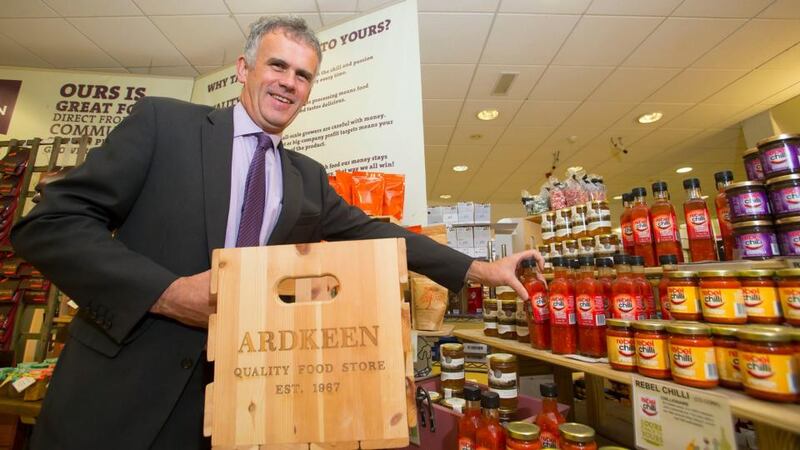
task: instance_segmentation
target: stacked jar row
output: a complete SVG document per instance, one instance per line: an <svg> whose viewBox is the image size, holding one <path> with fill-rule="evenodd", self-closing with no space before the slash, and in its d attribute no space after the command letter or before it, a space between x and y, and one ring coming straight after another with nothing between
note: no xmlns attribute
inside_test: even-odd
<svg viewBox="0 0 800 450"><path fill-rule="evenodd" d="M560 243L554 242L548 244L540 245L537 248L545 262L545 268L549 274L552 269L552 258L559 257L575 258L582 257L596 257L600 258L607 257L609 258L621 252L618 235L614 234L603 234L592 237L588 237L580 238L576 240L572 239L566 240Z"/></svg>
<svg viewBox="0 0 800 450"><path fill-rule="evenodd" d="M610 209L606 201L593 201L583 204L544 213L541 216L541 223L542 239L544 244L561 243L567 240L577 240L582 238L593 237L605 234L610 234L612 230Z"/></svg>
<svg viewBox="0 0 800 450"><path fill-rule="evenodd" d="M647 320L637 321L610 319L608 323L607 342L609 353L609 364L616 370L636 372L652 378L673 379L676 383L698 388L712 388L720 385L735 389L744 389L747 394L757 398L780 402L794 402L800 400L797 381L800 376L800 330L787 327L756 325L741 326L725 325L708 325L696 322Z"/></svg>

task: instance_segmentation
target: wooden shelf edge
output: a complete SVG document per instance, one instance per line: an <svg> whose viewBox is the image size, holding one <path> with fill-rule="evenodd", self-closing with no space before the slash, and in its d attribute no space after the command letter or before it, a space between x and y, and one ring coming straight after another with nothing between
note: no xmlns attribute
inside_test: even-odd
<svg viewBox="0 0 800 450"><path fill-rule="evenodd" d="M451 336L453 335L453 331L455 327L453 324L444 324L440 330L431 331L425 330L414 330L418 336L429 337L436 337Z"/></svg>
<svg viewBox="0 0 800 450"><path fill-rule="evenodd" d="M587 363L545 351L533 349L528 345L513 341L485 336L481 329L460 329L453 332L454 336L466 340L486 344L494 348L518 355L528 357L560 366L595 375L626 384L632 384L632 373L613 370L607 363ZM798 433L798 424L800 424L800 405L773 403L752 398L741 392L719 387L708 391L728 397L732 413L738 417L767 424L794 433ZM675 384L676 387L685 387L668 380L658 380L660 381Z"/></svg>

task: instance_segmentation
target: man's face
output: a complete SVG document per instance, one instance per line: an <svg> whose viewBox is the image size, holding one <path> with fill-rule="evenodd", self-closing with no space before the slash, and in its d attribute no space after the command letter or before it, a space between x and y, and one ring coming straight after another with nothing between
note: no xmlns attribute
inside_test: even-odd
<svg viewBox="0 0 800 450"><path fill-rule="evenodd" d="M318 68L319 61L315 50L310 46L285 34L283 30L277 30L263 36L258 48L254 64L250 68L246 63L244 56L240 56L237 61L237 78L243 85L241 101L252 120L267 133L279 134L291 123L309 97L313 80Z"/></svg>

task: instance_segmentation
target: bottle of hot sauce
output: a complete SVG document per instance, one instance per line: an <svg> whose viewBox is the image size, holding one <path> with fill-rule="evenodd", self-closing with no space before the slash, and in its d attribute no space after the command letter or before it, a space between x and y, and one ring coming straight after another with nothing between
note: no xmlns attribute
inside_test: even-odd
<svg viewBox="0 0 800 450"><path fill-rule="evenodd" d="M661 319L666 320L671 320L672 318L670 311L671 303L669 299L668 288L669 279L668 272L674 269L673 267L677 262L677 257L674 255L664 255L659 258L659 262L663 269L663 275L658 286L658 293L659 291L658 300L660 305Z"/></svg>
<svg viewBox="0 0 800 450"><path fill-rule="evenodd" d="M537 277L535 269L537 263L532 259L522 260L522 273L520 279L529 296L529 302L528 306L530 313L528 318L530 341L533 348L544 350L550 350L550 314L549 309L547 287L544 282Z"/></svg>
<svg viewBox="0 0 800 450"><path fill-rule="evenodd" d="M604 295L602 283L594 277L594 259L590 256L583 256L579 258L580 268L578 280L576 284L576 308L578 327L578 335L577 348L580 355L596 358L606 357Z"/></svg>
<svg viewBox="0 0 800 450"><path fill-rule="evenodd" d="M605 317L610 319L611 315L610 308L613 295L611 286L614 278L613 262L613 258L597 258L595 263L598 273L598 281L603 285L604 309Z"/></svg>
<svg viewBox="0 0 800 450"><path fill-rule="evenodd" d="M655 298L653 288L645 276L643 261L640 256L635 256L630 258L631 264L631 276L635 285L637 285L637 294L635 298L636 310L636 316L637 320L645 320L649 318L656 318Z"/></svg>
<svg viewBox="0 0 800 450"><path fill-rule="evenodd" d="M623 206L623 211L620 218L623 252L626 254L630 255L634 254L634 244L635 246L634 238L633 225L631 219L631 207L633 200L633 196L629 193L622 194Z"/></svg>
<svg viewBox="0 0 800 450"><path fill-rule="evenodd" d="M463 390L466 403L464 414L460 419L458 423L458 450L476 450L476 433L481 423L481 390L477 386L467 385Z"/></svg>
<svg viewBox="0 0 800 450"><path fill-rule="evenodd" d="M569 267L568 278L574 286L578 278L578 273L580 268L580 264L577 258L569 258Z"/></svg>
<svg viewBox="0 0 800 450"><path fill-rule="evenodd" d="M725 260L733 260L733 254L735 243L732 226L730 219L730 214L729 205L725 189L733 180L733 175L731 171L722 171L714 174L717 190L717 194L715 198L715 203L717 218L724 249Z"/></svg>
<svg viewBox="0 0 800 450"><path fill-rule="evenodd" d="M667 183L660 181L652 184L652 190L654 198L654 202L650 210L652 221L655 244L656 256L658 258L664 255L676 255L680 263L683 262L683 258L677 220L674 208L670 201L670 197L667 188Z"/></svg>
<svg viewBox="0 0 800 450"><path fill-rule="evenodd" d="M653 236L649 209L645 201L646 195L646 190L643 186L632 189L634 200L631 210L631 220L633 228L634 246L634 255L643 257L646 266L651 267L656 265L655 251L653 245Z"/></svg>
<svg viewBox="0 0 800 450"><path fill-rule="evenodd" d="M683 204L689 242L691 262L708 261L717 261L716 243L714 237L706 202L702 197L702 193L700 189L700 181L696 178L683 180L683 186L686 191L687 199Z"/></svg>
<svg viewBox="0 0 800 450"><path fill-rule="evenodd" d="M506 434L505 430L499 421L499 409L500 401L499 396L496 392L487 391L482 394L481 403L483 410L483 414L480 427L476 430L476 450L506 450Z"/></svg>
<svg viewBox="0 0 800 450"><path fill-rule="evenodd" d="M542 407L541 412L536 416L535 423L540 427L540 434L539 443L542 449L551 448L559 449L560 439L558 426L566 421L563 415L558 411L557 394L557 388L555 383L545 383L540 386L540 391L542 398Z"/></svg>
<svg viewBox="0 0 800 450"><path fill-rule="evenodd" d="M577 336L575 312L575 298L574 283L568 277L570 260L563 258L553 258L554 278L549 287L549 299L551 334L551 349L553 354L574 354L577 349Z"/></svg>
<svg viewBox="0 0 800 450"><path fill-rule="evenodd" d="M611 309L611 316L616 319L636 320L636 297L638 290L632 279L630 271L629 260L630 256L626 255L614 255L614 261L616 272L616 276L611 286L612 290Z"/></svg>

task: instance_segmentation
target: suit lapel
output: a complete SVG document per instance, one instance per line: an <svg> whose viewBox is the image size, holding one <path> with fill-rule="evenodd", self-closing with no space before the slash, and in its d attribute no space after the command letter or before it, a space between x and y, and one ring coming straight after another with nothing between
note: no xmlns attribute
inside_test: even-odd
<svg viewBox="0 0 800 450"><path fill-rule="evenodd" d="M233 132L233 108L226 108L212 111L207 117L207 121L203 123L202 136L202 156L206 227L209 252L215 249L224 247L230 197Z"/></svg>
<svg viewBox="0 0 800 450"><path fill-rule="evenodd" d="M281 143L278 147L280 152L283 180L283 199L280 216L268 240L268 245L280 244L285 241L296 222L300 214L304 195L302 179L298 170L291 162L289 156Z"/></svg>

